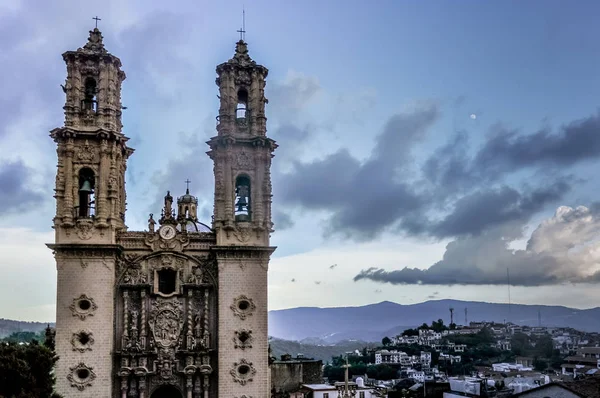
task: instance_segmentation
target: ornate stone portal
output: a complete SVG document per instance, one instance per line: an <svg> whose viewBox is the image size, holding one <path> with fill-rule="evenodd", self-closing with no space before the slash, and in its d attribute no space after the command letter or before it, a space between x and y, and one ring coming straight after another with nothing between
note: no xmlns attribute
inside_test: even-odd
<svg viewBox="0 0 600 398"><path fill-rule="evenodd" d="M267 397L270 391L268 371L267 280L268 261L274 249L268 245L272 230L270 165L276 143L266 136L266 125L264 88L268 70L250 59L245 41L238 41L233 58L216 67L220 102L216 136L210 139L208 156L214 161L215 190L213 223L210 227L199 222L197 215L199 202L188 190L176 200L167 192L160 218L149 215L147 231L130 232L125 225L126 202L125 173L128 159L133 153L122 130L121 84L125 77L120 60L105 49L100 31L94 28L85 47L63 54L68 74L63 90L66 96L64 126L50 131L57 147L55 243L48 245L54 252L58 271L57 292L56 350L60 358L56 367L57 392L66 398L87 396L156 398L164 396L194 398L243 397Z"/></svg>

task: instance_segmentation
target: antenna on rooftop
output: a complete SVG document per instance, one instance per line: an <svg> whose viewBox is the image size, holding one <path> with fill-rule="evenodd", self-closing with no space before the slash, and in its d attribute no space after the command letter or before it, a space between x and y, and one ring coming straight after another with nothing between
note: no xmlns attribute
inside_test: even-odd
<svg viewBox="0 0 600 398"><path fill-rule="evenodd" d="M467 318L468 310L466 306L464 310L465 318L465 326L469 325L468 324L468 316Z"/></svg>
<svg viewBox="0 0 600 398"><path fill-rule="evenodd" d="M453 318L454 308L450 307L450 310L449 308L451 318L450 320L450 322L451 320L450 325L454 324Z"/></svg>
<svg viewBox="0 0 600 398"><path fill-rule="evenodd" d="M510 321L511 305L510 286L510 278L509 269L507 266L507 280L508 298L508 305L509 319Z"/></svg>

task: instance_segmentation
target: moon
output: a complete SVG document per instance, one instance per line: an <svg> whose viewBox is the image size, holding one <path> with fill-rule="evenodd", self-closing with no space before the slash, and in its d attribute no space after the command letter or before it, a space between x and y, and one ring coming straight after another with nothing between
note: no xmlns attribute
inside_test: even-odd
<svg viewBox="0 0 600 398"><path fill-rule="evenodd" d="M477 115L475 114L471 114L470 117L471 119L475 120L477 117Z"/></svg>

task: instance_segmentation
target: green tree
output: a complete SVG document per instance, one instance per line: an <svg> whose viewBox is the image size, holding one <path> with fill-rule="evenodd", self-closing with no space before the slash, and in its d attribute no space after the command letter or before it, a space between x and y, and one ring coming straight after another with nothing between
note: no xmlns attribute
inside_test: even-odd
<svg viewBox="0 0 600 398"><path fill-rule="evenodd" d="M403 331L402 336L418 336L419 334L419 330L417 329L407 329Z"/></svg>
<svg viewBox="0 0 600 398"><path fill-rule="evenodd" d="M541 357L546 358L552 358L554 351L554 342L549 335L544 335L537 339L535 347L535 354Z"/></svg>
<svg viewBox="0 0 600 398"><path fill-rule="evenodd" d="M21 345L13 343L4 343L0 344L0 397L46 398L50 397L57 398L60 396L53 394L53 387L55 380L52 371L57 358L53 351L37 343L36 339L30 343Z"/></svg>
<svg viewBox="0 0 600 398"><path fill-rule="evenodd" d="M548 362L544 360L542 360L536 357L533 362L534 369L538 371L543 371L547 369L548 367Z"/></svg>
<svg viewBox="0 0 600 398"><path fill-rule="evenodd" d="M530 351L532 347L529 340L529 336L523 333L515 333L511 339L511 343L512 351L518 356L527 355Z"/></svg>
<svg viewBox="0 0 600 398"><path fill-rule="evenodd" d="M382 340L382 345L385 346L389 346L391 343L392 342L390 338L386 336Z"/></svg>

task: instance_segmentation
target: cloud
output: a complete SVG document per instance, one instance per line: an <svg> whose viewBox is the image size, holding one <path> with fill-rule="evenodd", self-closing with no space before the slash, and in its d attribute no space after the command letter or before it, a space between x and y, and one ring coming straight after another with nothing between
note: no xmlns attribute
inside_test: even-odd
<svg viewBox="0 0 600 398"><path fill-rule="evenodd" d="M10 213L21 210L34 208L46 199L44 195L29 188L29 181L31 180L32 170L26 166L20 161L5 163L0 165L0 215L4 215Z"/></svg>
<svg viewBox="0 0 600 398"><path fill-rule="evenodd" d="M265 89L267 97L272 108L276 112L298 112L308 105L322 89L322 88L317 78L313 76L307 76L302 73L296 71L290 70L283 81L277 82L269 82Z"/></svg>
<svg viewBox="0 0 600 398"><path fill-rule="evenodd" d="M465 196L457 200L451 212L443 219L426 227L431 235L441 238L471 234L479 234L489 227L514 220L527 221L547 204L558 200L570 189L570 185L564 180L558 180L550 185L541 187L529 192L522 193L513 188L506 186L495 189L482 189ZM414 223L410 226L415 227Z"/></svg>
<svg viewBox="0 0 600 398"><path fill-rule="evenodd" d="M513 250L509 248L511 242L522 237L522 224L518 222L510 222L486 231L478 235L457 239L449 243L442 259L427 269L407 268L390 271L374 267L363 270L354 277L354 281L371 280L382 283L401 284L445 285L502 285L507 283L507 268L510 273L510 284L518 286L531 286L552 285L566 283L583 283L600 282L600 243L597 238L600 231L600 216L588 208L581 206L574 209L566 206L560 206L552 217L542 222L533 232L528 241L526 249L520 250Z"/></svg>
<svg viewBox="0 0 600 398"><path fill-rule="evenodd" d="M512 171L519 168L540 165L553 167L568 166L586 160L597 158L600 154L600 111L595 114L583 119L574 121L560 127L558 132L554 133L548 128L529 135L521 135L514 131L499 128L495 135L489 139L474 159L474 167L489 171L494 170L498 172Z"/></svg>
<svg viewBox="0 0 600 398"><path fill-rule="evenodd" d="M598 158L600 154L600 110L595 114L563 125L554 133L549 127L532 134L522 134L515 130L510 130L499 124L492 127L491 133L481 148L476 151L474 155L469 156L469 141L466 132L456 132L448 142L439 148L424 162L423 169L424 176L433 184L441 184L445 187L463 188L486 181L497 181L507 174L528 168L541 167L554 169L562 168Z"/></svg>
<svg viewBox="0 0 600 398"><path fill-rule="evenodd" d="M278 209L273 211L273 221L276 227L274 227L277 231L281 231L289 229L294 226L294 222L291 216L287 213L282 212Z"/></svg>
<svg viewBox="0 0 600 398"><path fill-rule="evenodd" d="M381 134L377 137L375 146L368 160L362 163L345 149L341 149L321 159L306 163L294 162L293 171L281 174L278 180L278 197L284 204L295 205L314 210L328 210L334 214L329 218L326 235L338 234L372 240L384 230L392 225L404 214L418 209L422 206L422 202L411 186L399 179L399 173L410 161L410 153L413 146L424 138L428 129L437 119L439 112L436 104L422 104L412 111L395 115L388 120Z"/></svg>

